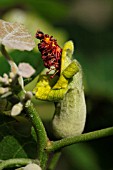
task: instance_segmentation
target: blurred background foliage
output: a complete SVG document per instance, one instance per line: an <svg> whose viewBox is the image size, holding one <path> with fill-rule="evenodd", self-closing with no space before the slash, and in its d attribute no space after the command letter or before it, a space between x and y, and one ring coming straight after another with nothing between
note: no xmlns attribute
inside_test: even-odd
<svg viewBox="0 0 113 170"><path fill-rule="evenodd" d="M23 23L34 37L37 29L39 29L49 34L54 36L58 41L59 45L63 47L64 42L70 39L74 41L75 47L74 57L80 62L83 68L84 79L85 89L87 108L87 117L86 124L84 132L87 132L108 127L113 125L113 0L69 0L71 1L63 0L21 0L17 1L13 0L0 0L0 18L9 21L15 21ZM61 170L112 170L113 168L112 158L113 152L113 137L109 137L107 138L85 143L83 144L78 144L68 147L63 150L62 156L56 169ZM33 52L27 53L29 52L10 51L11 55L14 59L17 64L24 61L31 63L38 73L42 70L43 64L40 58L37 48ZM1 55L0 60L0 73L1 75L9 70L9 66L5 60ZM54 106L49 105L48 111L49 113L49 108ZM47 113L47 106L44 111ZM43 117L47 115L48 114L44 114ZM36 43L38 42L36 39Z"/></svg>

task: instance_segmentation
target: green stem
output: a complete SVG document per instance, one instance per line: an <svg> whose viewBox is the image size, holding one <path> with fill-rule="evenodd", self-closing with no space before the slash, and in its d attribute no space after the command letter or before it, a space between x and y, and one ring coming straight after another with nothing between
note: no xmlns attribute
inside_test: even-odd
<svg viewBox="0 0 113 170"><path fill-rule="evenodd" d="M11 167L22 166L26 165L30 163L40 163L35 160L24 158L14 158L16 159L11 159L2 161L0 164L0 170L3 170L4 168Z"/></svg>
<svg viewBox="0 0 113 170"><path fill-rule="evenodd" d="M38 154L38 158L40 162L41 167L43 167L43 170L46 163L47 159L47 154L45 150L46 146L47 146L47 142L48 140L46 132L42 122L38 114L30 100L29 99L26 103L25 108L28 115L29 116L33 126L35 130L37 136L37 140Z"/></svg>
<svg viewBox="0 0 113 170"><path fill-rule="evenodd" d="M100 138L109 136L113 135L113 127L109 127L111 128L106 128L104 129L91 132L79 135L80 136L77 136L66 138L53 142L52 141L50 145L50 142L49 144L46 148L47 152L57 151L58 150L64 147L77 143L84 142Z"/></svg>
<svg viewBox="0 0 113 170"><path fill-rule="evenodd" d="M48 162L49 156L48 154L45 149L42 153L42 156L40 161L40 165L42 169L42 170L46 170L47 164L47 160Z"/></svg>
<svg viewBox="0 0 113 170"><path fill-rule="evenodd" d="M12 61L12 59L7 52L4 45L1 45L1 52L8 62Z"/></svg>
<svg viewBox="0 0 113 170"><path fill-rule="evenodd" d="M59 159L61 155L61 152L59 151L55 153L54 152L53 158L52 158L48 168L46 169L49 170L54 170L55 169Z"/></svg>
<svg viewBox="0 0 113 170"><path fill-rule="evenodd" d="M4 45L3 46L2 44L0 49L2 54L6 59L10 65L11 67L11 71L15 74L17 74L18 70L18 67L17 66L7 52Z"/></svg>

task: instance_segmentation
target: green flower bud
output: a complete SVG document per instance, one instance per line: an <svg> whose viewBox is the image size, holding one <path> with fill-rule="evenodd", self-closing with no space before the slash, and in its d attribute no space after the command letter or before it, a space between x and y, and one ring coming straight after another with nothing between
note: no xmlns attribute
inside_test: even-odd
<svg viewBox="0 0 113 170"><path fill-rule="evenodd" d="M55 113L52 123L55 136L58 138L62 138L74 136L80 135L83 131L85 123L86 117L86 107L82 82L81 72L79 72L74 76L73 81L70 85L70 88L63 99L64 100L62 100L56 104Z"/></svg>

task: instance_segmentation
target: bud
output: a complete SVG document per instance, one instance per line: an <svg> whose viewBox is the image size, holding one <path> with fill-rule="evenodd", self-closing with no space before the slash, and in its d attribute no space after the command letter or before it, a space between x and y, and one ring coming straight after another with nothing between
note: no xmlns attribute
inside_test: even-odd
<svg viewBox="0 0 113 170"><path fill-rule="evenodd" d="M7 88L0 87L0 95L1 95L8 92L9 90L8 86Z"/></svg>
<svg viewBox="0 0 113 170"><path fill-rule="evenodd" d="M24 81L22 76L20 75L18 78L18 82L21 87L23 90L24 91L25 91L24 88Z"/></svg>
<svg viewBox="0 0 113 170"><path fill-rule="evenodd" d="M20 101L19 103L14 105L12 108L11 112L11 116L16 116L20 114L23 109L23 105Z"/></svg>
<svg viewBox="0 0 113 170"><path fill-rule="evenodd" d="M27 91L25 95L25 99L26 101L31 99L33 96L33 95L31 91Z"/></svg>
<svg viewBox="0 0 113 170"><path fill-rule="evenodd" d="M27 166L15 169L16 170L42 170L39 165L32 163L28 164Z"/></svg>
<svg viewBox="0 0 113 170"><path fill-rule="evenodd" d="M9 75L12 80L15 76L16 75L12 72L10 72Z"/></svg>
<svg viewBox="0 0 113 170"><path fill-rule="evenodd" d="M71 52L71 44L69 40L69 44L68 46L68 41L65 45L62 52L62 57L64 60L64 65L66 59L66 67L63 71L62 74L63 74L65 78L70 79L70 81L68 85L68 90L63 99L63 100L60 101L56 103L55 112L55 114L52 122L54 134L57 138L63 138L80 135L83 131L85 125L86 115L86 107L84 94L84 90L82 80L82 70L80 65L77 60L73 60L73 61L67 59L71 58L70 53L68 57L66 54L70 49Z"/></svg>
<svg viewBox="0 0 113 170"><path fill-rule="evenodd" d="M32 163L30 165L29 163L26 167L25 166L23 170L42 170L40 166L36 164Z"/></svg>
<svg viewBox="0 0 113 170"><path fill-rule="evenodd" d="M39 165L32 163L30 164L27 165L27 166L15 169L16 170L42 170Z"/></svg>
<svg viewBox="0 0 113 170"><path fill-rule="evenodd" d="M86 106L85 101L83 88L81 82L77 82L80 81L81 81L80 74L81 73L77 73L75 79L76 81L72 82L75 83L71 85L72 88L74 84L75 85L74 89L70 89L66 94L64 98L56 105L55 112L55 116L54 116L52 124L53 124L53 128L55 136L59 138L63 138L68 137L80 135L83 131L85 123L86 117Z"/></svg>

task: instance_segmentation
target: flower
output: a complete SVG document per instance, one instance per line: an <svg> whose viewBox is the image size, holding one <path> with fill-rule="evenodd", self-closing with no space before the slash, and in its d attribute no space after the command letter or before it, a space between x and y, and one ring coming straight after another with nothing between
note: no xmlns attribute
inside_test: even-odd
<svg viewBox="0 0 113 170"><path fill-rule="evenodd" d="M79 68L77 62L71 59L72 57L74 46L72 41L69 41L65 43L63 48L62 51L60 58L59 70L56 69L55 71L57 71L51 76L45 74L45 70L40 73L42 74L39 74L38 80L36 85L34 89L33 90L33 94L35 94L36 98L41 100L56 101L62 100L65 95L70 87L70 83L73 81L73 77L79 70ZM43 33L38 31L37 35L35 36L41 40L41 42L39 45L41 44L42 45L43 39L45 44L46 44L45 41L48 42L49 42L49 44L52 44L51 39L53 40L52 38L47 35L45 39L44 41L44 36L46 36ZM46 51L45 45L44 48L41 46L40 50L43 52L43 50ZM48 50L49 52L48 47L49 45L47 47L47 51L48 53L45 54L47 54L49 53ZM47 58L48 60L48 56L46 56ZM54 41L56 42L55 39ZM60 72L57 72L58 71Z"/></svg>

